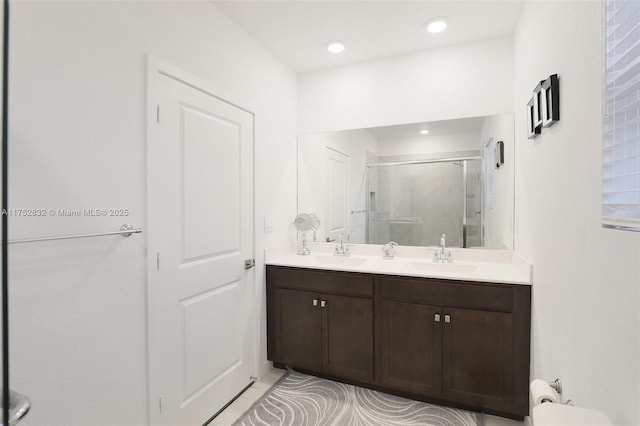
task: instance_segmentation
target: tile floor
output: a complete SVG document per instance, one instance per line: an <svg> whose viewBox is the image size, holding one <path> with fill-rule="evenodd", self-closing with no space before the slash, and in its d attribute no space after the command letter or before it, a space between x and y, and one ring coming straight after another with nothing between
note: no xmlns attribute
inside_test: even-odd
<svg viewBox="0 0 640 426"><path fill-rule="evenodd" d="M252 387L245 392L209 424L212 426L229 426L250 408L251 405L256 401L280 379L284 375L285 370L273 368L260 379L260 380L254 383Z"/></svg>
<svg viewBox="0 0 640 426"><path fill-rule="evenodd" d="M229 426L236 420L256 401L281 378L285 371L280 369L273 368L235 401L215 419L209 424L212 426ZM485 415L484 426L521 426L525 423L499 417L489 415Z"/></svg>

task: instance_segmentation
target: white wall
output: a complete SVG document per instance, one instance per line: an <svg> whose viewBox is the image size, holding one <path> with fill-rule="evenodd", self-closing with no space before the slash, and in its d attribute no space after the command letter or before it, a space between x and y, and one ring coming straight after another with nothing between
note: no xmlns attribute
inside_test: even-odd
<svg viewBox="0 0 640 426"><path fill-rule="evenodd" d="M365 243L365 236L366 216L362 213L351 214L351 210L360 211L366 209L366 175L367 151L375 153L377 149L377 140L368 132L364 130L354 130L338 132L328 132L300 135L298 139L298 210L302 213L316 213L320 221L320 227L316 233L319 241L323 241L328 237L335 239L337 235L329 235L327 224L328 209L325 196L327 182L326 169L326 151L328 147L348 157L348 202L346 215L347 219L346 227L351 231L355 232L350 241L354 243Z"/></svg>
<svg viewBox="0 0 640 426"><path fill-rule="evenodd" d="M262 250L265 246L289 241L295 208L296 76L208 2L140 2L46 1L38 2L12 2L11 31L10 145L11 206L15 208L127 208L129 217L57 217L12 219L10 238L116 230L124 221L145 229L146 87L146 57L147 53L217 87L218 95L255 112L256 232L257 277L263 277ZM145 234L125 238L117 237L62 241L11 247L11 337L12 387L30 396L34 405L24 425L141 425L147 422ZM266 362L263 281L256 282L260 322L256 338L257 365ZM265 235L262 231L264 215L273 216L273 232Z"/></svg>
<svg viewBox="0 0 640 426"><path fill-rule="evenodd" d="M485 154L485 146L490 138L493 140L493 147L497 141L504 141L504 164L498 169L492 163L493 171L493 206L489 209L486 190L483 195L485 200L484 205L485 247L508 249L513 249L514 197L514 123L512 114L505 114L485 118L481 131L480 148L483 158Z"/></svg>
<svg viewBox="0 0 640 426"><path fill-rule="evenodd" d="M512 43L510 38L499 38L409 54L395 56L367 62L299 75L299 133L372 127L388 125L498 114L512 112L512 67Z"/></svg>
<svg viewBox="0 0 640 426"><path fill-rule="evenodd" d="M533 308L532 377L548 379L561 378L565 397L573 400L577 405L606 411L615 425L637 425L640 420L640 398L639 379L640 355L639 342L640 234L601 228L601 107L602 81L601 2L526 2L514 40L514 75L516 127L516 208L520 226L516 238L516 249L534 263ZM557 72L560 80L560 121L532 141L526 138L526 105L537 82Z"/></svg>
<svg viewBox="0 0 640 426"><path fill-rule="evenodd" d="M479 135L477 131L468 131L464 132L428 135L415 137L381 139L379 142L378 156L384 157L393 156L400 158L404 156L423 159L440 158L467 154L471 151L478 151L478 145Z"/></svg>

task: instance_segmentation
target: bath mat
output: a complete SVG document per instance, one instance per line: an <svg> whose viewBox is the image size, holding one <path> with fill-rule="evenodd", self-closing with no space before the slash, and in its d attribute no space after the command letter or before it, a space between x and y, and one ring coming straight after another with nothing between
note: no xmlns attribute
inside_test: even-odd
<svg viewBox="0 0 640 426"><path fill-rule="evenodd" d="M398 426L402 425L421 426L478 426L477 413L424 403L363 388L306 375L295 371L289 371L284 377L235 422L233 426L377 426Z"/></svg>

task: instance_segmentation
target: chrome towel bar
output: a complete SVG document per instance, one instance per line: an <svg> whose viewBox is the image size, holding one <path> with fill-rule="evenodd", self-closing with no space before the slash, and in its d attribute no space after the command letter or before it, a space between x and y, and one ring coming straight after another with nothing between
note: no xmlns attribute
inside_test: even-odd
<svg viewBox="0 0 640 426"><path fill-rule="evenodd" d="M81 234L61 236L44 237L38 238L33 238L10 240L7 242L10 244L15 244L36 242L71 239L95 237L104 236L117 235L121 235L125 237L128 237L136 233L142 233L142 229L138 228L134 228L132 225L126 224L122 225L119 231L97 233Z"/></svg>

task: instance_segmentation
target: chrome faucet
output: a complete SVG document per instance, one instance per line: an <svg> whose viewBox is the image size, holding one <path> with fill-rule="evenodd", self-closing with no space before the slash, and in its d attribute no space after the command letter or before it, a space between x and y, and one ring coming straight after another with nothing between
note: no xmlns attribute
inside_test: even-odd
<svg viewBox="0 0 640 426"><path fill-rule="evenodd" d="M431 248L434 252L433 263L443 263L447 262L449 263L453 263L453 255L451 249L447 250L446 247L446 235L442 234L439 247L435 247Z"/></svg>
<svg viewBox="0 0 640 426"><path fill-rule="evenodd" d="M339 236L339 240L336 244L334 251L334 255L336 256L340 256L349 257L350 255L350 248L352 244L344 243L344 234L341 233ZM349 241L352 234L352 232L348 231L347 232L347 241Z"/></svg>

